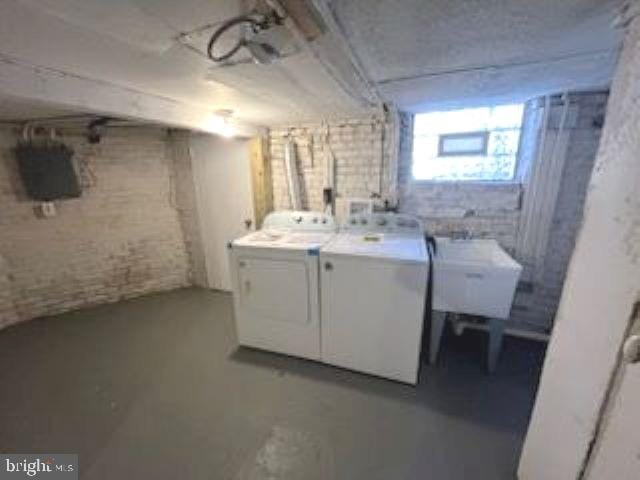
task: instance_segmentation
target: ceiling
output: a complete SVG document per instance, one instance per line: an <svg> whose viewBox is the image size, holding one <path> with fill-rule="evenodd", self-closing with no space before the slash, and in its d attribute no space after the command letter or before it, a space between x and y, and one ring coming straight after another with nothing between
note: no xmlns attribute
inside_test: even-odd
<svg viewBox="0 0 640 480"><path fill-rule="evenodd" d="M605 86L609 83L620 41L620 32L611 27L619 0L485 0L481 2L441 0L385 0L373 2L366 0L336 0L332 3L334 12L367 73L386 99L413 111L440 105L491 102L494 97L502 100L526 98L567 88L576 89Z"/></svg>
<svg viewBox="0 0 640 480"><path fill-rule="evenodd" d="M466 0L311 0L330 12L329 32L310 46L272 66L249 64L217 69L200 51L211 30L210 26L245 11L251 0L35 0L19 0L0 4L0 56L119 86L200 107L233 110L235 118L262 126L295 121L361 115L372 111L372 100L362 88L369 81L383 100L413 111L459 105L514 100L570 89L600 88L609 84L620 41L620 33L611 27L618 0L486 0L473 2ZM2 118L20 109L8 102L0 104ZM365 83L353 80L360 73L365 77Z"/></svg>
<svg viewBox="0 0 640 480"><path fill-rule="evenodd" d="M49 104L21 98L17 98L5 95L0 93L0 123L22 121L47 118L54 118L84 113L66 108L56 107Z"/></svg>

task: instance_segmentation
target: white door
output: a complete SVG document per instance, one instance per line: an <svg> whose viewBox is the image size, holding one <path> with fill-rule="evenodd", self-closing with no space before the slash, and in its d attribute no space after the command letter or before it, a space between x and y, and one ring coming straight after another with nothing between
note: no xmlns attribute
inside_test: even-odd
<svg viewBox="0 0 640 480"><path fill-rule="evenodd" d="M209 288L231 291L231 281L228 262L227 249L228 242L246 233L251 227L247 226L248 221L253 226L254 218L251 187L250 157L249 140L227 139L204 134L193 136L190 143L190 152L192 160L195 186L202 240L205 253Z"/></svg>
<svg viewBox="0 0 640 480"><path fill-rule="evenodd" d="M588 480L612 479L619 480L637 480L640 476L640 337L640 318L636 318L635 323L626 341L624 352L618 372L611 391L611 395L602 420L600 432L596 440L585 477Z"/></svg>

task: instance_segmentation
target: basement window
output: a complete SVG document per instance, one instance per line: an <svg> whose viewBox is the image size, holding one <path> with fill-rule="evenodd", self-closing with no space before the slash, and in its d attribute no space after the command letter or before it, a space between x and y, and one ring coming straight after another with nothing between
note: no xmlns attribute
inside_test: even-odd
<svg viewBox="0 0 640 480"><path fill-rule="evenodd" d="M444 181L513 181L515 174L524 108L523 104L506 105L416 114L414 120L413 156L412 169L414 179L419 180Z"/></svg>

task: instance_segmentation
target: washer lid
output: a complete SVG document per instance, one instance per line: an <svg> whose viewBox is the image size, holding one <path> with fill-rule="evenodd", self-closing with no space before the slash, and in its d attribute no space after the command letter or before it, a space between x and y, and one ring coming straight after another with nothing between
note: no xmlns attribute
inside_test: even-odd
<svg viewBox="0 0 640 480"><path fill-rule="evenodd" d="M248 247L299 250L318 249L329 241L334 237L334 233L320 232L292 232L280 230L260 230L233 241L233 247Z"/></svg>
<svg viewBox="0 0 640 480"><path fill-rule="evenodd" d="M411 236L379 233L344 233L336 235L334 239L322 248L322 253L361 256L392 260L418 262L428 262L425 240L420 236Z"/></svg>

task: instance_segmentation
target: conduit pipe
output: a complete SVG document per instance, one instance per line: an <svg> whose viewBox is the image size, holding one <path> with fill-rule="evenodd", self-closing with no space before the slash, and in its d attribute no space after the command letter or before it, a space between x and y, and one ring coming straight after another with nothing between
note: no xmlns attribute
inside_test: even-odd
<svg viewBox="0 0 640 480"><path fill-rule="evenodd" d="M325 165L324 166L323 191L323 197L325 213L334 214L335 174L335 156L330 145L330 128L328 124L326 124L322 145Z"/></svg>
<svg viewBox="0 0 640 480"><path fill-rule="evenodd" d="M519 227L517 251L520 258L524 258L528 264L533 264L537 263L536 255L537 249L539 221L538 199L541 195L538 186L543 176L543 168L545 164L543 161L546 148L551 106L551 97L546 95L542 106L543 114L541 123L537 137L536 148L536 152L531 164L531 171L526 174L526 195Z"/></svg>
<svg viewBox="0 0 640 480"><path fill-rule="evenodd" d="M504 331L505 335L537 341L543 342L545 343L549 341L550 335L542 332L538 332L530 330L508 327ZM463 320L454 320L453 325L454 333L459 336L463 334L465 329L469 329L483 331L489 331L488 325L479 323L471 322Z"/></svg>
<svg viewBox="0 0 640 480"><path fill-rule="evenodd" d="M299 184L299 179L297 167L295 144L293 140L288 136L285 141L284 150L284 157L286 174L291 208L294 210L301 210L301 202Z"/></svg>
<svg viewBox="0 0 640 480"><path fill-rule="evenodd" d="M392 131L391 140L389 143L389 164L388 168L389 172L388 182L389 186L388 191L388 198L391 205L395 207L398 206L398 174L399 158L400 154L399 150L400 144L400 116L396 108L392 107L390 111L391 125Z"/></svg>
<svg viewBox="0 0 640 480"><path fill-rule="evenodd" d="M560 119L550 154L550 169L547 171L543 181L543 194L540 199L543 204L542 210L545 214L537 219L539 223L537 230L539 234L535 246L535 256L536 262L535 277L538 282L543 281L544 269L544 256L546 253L552 227L553 215L556 205L560 188L560 181L565 162L565 158L558 158L559 146L565 140L563 137L565 130L569 111L570 103L569 94L566 92L562 95L563 107ZM550 104L548 109L551 110Z"/></svg>
<svg viewBox="0 0 640 480"><path fill-rule="evenodd" d="M346 95L361 104L370 105L371 101L368 97L373 96L377 101L380 97L377 90L371 88L367 80L363 79L357 66L354 62L352 57L347 53L347 57L359 79L367 91L364 95L362 92L356 92L360 98L354 95L353 88L343 78L342 73L314 48L313 44L306 39L304 34L300 29L279 0L266 0L267 5L273 9L277 14L283 18L282 22L292 35L297 43L314 59L319 63L324 70L337 84ZM324 21L328 20L322 15ZM317 8L315 9L322 14Z"/></svg>

